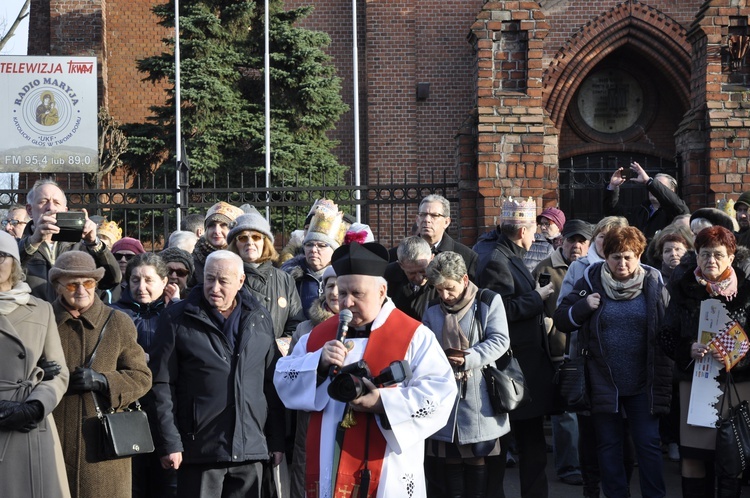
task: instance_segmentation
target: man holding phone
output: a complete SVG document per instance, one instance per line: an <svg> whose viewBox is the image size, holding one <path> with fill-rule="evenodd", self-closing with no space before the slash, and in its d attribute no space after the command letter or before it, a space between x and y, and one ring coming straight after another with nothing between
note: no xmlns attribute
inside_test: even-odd
<svg viewBox="0 0 750 498"><path fill-rule="evenodd" d="M81 250L89 253L94 259L97 266L105 269L105 275L99 283L99 288L108 289L118 285L121 279L121 273L116 260L105 244L98 239L95 223L89 219L85 209L81 212L68 212L66 196L57 183L50 179L37 180L27 195L26 210L32 221L27 225L19 244L21 264L26 274L26 281L30 287L34 296L52 302L56 297L55 289L48 279L48 273L59 255L68 250ZM58 213L67 213L65 219L57 219Z"/></svg>
<svg viewBox="0 0 750 498"><path fill-rule="evenodd" d="M677 181L670 175L663 173L656 174L653 178L636 162L631 162L629 167L620 167L612 175L603 197L603 210L605 216L625 216L631 224L641 230L649 241L653 238L656 233L671 223L674 218L681 214L690 214L690 210L677 193ZM648 200L637 206L626 208L620 201L620 188L626 181L645 185L648 192Z"/></svg>

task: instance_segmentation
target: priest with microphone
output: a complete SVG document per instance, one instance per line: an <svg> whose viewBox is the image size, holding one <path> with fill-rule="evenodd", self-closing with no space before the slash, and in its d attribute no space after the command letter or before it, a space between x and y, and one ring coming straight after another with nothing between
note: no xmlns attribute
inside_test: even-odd
<svg viewBox="0 0 750 498"><path fill-rule="evenodd" d="M341 316L334 316L316 327L299 341L292 354L279 360L275 369L274 384L286 408L312 411L306 445L306 492L308 497L426 497L423 467L424 440L446 424L455 399L456 387L451 368L441 347L430 330L396 308L387 296L387 284L383 276L388 260L388 251L378 243L352 244L337 248L332 257L332 265L336 272Z"/></svg>

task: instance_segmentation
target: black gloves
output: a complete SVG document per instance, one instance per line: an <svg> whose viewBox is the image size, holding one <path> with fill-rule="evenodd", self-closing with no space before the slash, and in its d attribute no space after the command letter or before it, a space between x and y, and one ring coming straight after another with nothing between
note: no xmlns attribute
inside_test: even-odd
<svg viewBox="0 0 750 498"><path fill-rule="evenodd" d="M83 368L79 367L70 375L69 390L82 392L91 391L95 391L105 393L109 390L108 381L104 375L90 368Z"/></svg>
<svg viewBox="0 0 750 498"><path fill-rule="evenodd" d="M22 402L3 400L0 403L0 429L18 431L26 433L36 428L38 423L42 420L44 413L43 405L38 401Z"/></svg>
<svg viewBox="0 0 750 498"><path fill-rule="evenodd" d="M53 361L47 361L43 355L40 359L37 365L44 370L44 376L42 380L45 381L52 380L56 376L60 374L61 370L61 366L57 362Z"/></svg>

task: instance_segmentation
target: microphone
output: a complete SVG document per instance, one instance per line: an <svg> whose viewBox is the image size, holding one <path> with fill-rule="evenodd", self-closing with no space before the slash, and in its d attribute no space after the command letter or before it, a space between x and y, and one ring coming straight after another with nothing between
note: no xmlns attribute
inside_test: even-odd
<svg viewBox="0 0 750 498"><path fill-rule="evenodd" d="M337 331L336 340L343 342L346 337L349 328L349 324L353 318L353 315L351 311L347 309L342 309L339 314L339 323ZM331 377L339 373L340 367L333 364L330 369L330 375Z"/></svg>

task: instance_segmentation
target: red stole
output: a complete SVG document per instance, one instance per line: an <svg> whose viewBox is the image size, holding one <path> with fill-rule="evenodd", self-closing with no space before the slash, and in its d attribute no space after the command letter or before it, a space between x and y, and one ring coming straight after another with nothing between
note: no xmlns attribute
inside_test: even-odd
<svg viewBox="0 0 750 498"><path fill-rule="evenodd" d="M386 446L386 442L371 413L354 412L356 425L346 430L335 486L332 492L334 498L346 498L359 496L359 479L366 457L364 447L368 446L367 455L368 465L371 475L368 497L374 497L377 492ZM363 357L367 363L373 376L377 375L393 361L404 359L414 334L421 323L394 308L383 325L371 332ZM321 426L322 422L322 412L313 412L311 416L306 439L306 478L305 487L308 498L314 498L318 496L319 487ZM307 352L317 351L328 341L336 339L339 318L335 316L313 328L307 344ZM369 445L364 444L369 433Z"/></svg>

